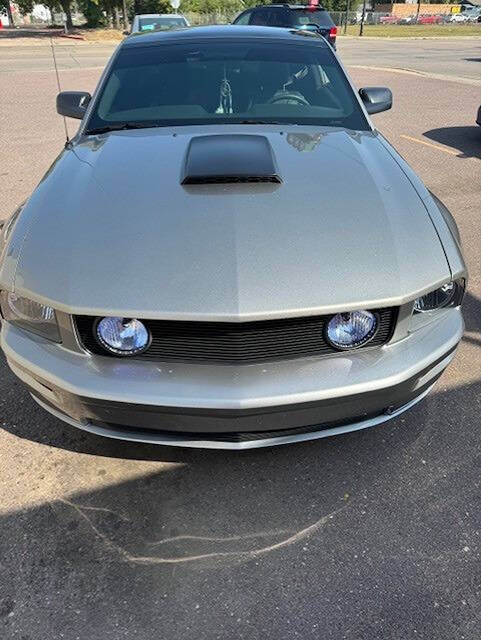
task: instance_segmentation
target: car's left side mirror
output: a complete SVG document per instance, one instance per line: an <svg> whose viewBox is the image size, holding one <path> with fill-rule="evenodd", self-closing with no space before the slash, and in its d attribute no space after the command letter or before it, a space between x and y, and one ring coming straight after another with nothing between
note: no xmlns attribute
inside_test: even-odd
<svg viewBox="0 0 481 640"><path fill-rule="evenodd" d="M391 89L384 87L368 87L359 89L359 94L369 115L385 111L391 109L393 99Z"/></svg>
<svg viewBox="0 0 481 640"><path fill-rule="evenodd" d="M61 92L57 95L56 104L57 112L61 115L73 118L80 119L84 117L86 110L92 96L88 92L74 91L64 91L66 92Z"/></svg>

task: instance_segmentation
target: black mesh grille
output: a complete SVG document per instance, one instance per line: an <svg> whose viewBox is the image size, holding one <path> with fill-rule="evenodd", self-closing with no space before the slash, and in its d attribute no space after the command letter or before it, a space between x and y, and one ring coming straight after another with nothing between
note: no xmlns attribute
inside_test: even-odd
<svg viewBox="0 0 481 640"><path fill-rule="evenodd" d="M324 355L336 352L326 341L324 332L326 323L332 316L312 316L306 317L238 323L232 322L207 322L142 320L152 334L152 342L148 350L134 357L143 360L234 363L248 363ZM80 339L86 349L95 354L117 357L100 346L94 335L94 326L97 319L89 316L76 316L75 321ZM387 342L392 335L397 315L397 308L378 309L379 319L379 328L374 338L362 349L381 345Z"/></svg>

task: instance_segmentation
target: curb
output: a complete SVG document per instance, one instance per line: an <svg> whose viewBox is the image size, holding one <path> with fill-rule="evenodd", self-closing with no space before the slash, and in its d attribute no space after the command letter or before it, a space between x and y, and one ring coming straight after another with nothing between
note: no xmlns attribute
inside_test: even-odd
<svg viewBox="0 0 481 640"><path fill-rule="evenodd" d="M71 39L80 40L85 41L86 39L85 37L81 35L67 34L60 34L56 37Z"/></svg>

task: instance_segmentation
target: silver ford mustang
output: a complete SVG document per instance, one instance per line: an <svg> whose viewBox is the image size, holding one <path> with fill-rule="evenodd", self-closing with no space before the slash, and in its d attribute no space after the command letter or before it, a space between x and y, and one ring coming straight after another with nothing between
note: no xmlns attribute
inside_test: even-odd
<svg viewBox="0 0 481 640"><path fill-rule="evenodd" d="M66 91L57 97L58 113L82 120L79 129L28 200L2 227L0 245L1 344L12 371L27 384L36 402L59 418L89 432L126 440L184 446L241 449L313 439L380 424L415 404L428 392L453 357L464 328L460 307L467 277L455 221L372 124L368 115L391 108L391 91L374 86L356 92L332 49L321 37L308 32L274 28L224 26L131 36L118 47L93 94Z"/></svg>

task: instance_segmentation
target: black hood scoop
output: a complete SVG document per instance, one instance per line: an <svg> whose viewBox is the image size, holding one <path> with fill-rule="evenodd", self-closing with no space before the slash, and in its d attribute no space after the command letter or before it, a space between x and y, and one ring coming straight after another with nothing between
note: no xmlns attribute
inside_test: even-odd
<svg viewBox="0 0 481 640"><path fill-rule="evenodd" d="M278 183L282 182L277 170L272 149L266 137L258 135L227 134L194 137L190 142L185 160L181 183L187 185L245 183Z"/></svg>

